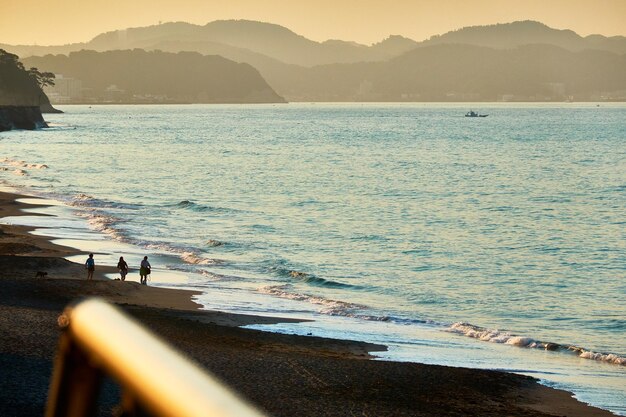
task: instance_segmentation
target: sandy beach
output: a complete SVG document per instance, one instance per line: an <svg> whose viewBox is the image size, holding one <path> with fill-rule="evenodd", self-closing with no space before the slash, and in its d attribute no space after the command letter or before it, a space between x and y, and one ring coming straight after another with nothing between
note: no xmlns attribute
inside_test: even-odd
<svg viewBox="0 0 626 417"><path fill-rule="evenodd" d="M108 280L103 274L114 272L112 268L97 267L95 281L87 282L84 266L67 261L64 257L81 253L73 249L56 245L44 237L32 235L29 227L0 225L0 371L0 416L37 416L43 413L58 337L57 318L67 304L82 297L99 296L120 307L227 384L269 416L538 416L600 417L614 414L577 402L569 393L542 386L530 377L495 371L370 360L385 346L349 341L268 333L238 327L246 324L279 322L283 319L232 314L201 309L192 299L194 292L142 286L137 283ZM0 217L20 215L27 206L15 200L22 196L0 192ZM105 386L101 401L100 415L109 415L119 400L119 391L112 382ZM35 278L37 270L48 272L46 278Z"/></svg>

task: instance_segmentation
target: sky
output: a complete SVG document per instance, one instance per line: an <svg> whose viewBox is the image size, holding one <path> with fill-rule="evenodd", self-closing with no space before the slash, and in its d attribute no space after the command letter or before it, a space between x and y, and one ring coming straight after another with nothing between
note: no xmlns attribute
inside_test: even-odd
<svg viewBox="0 0 626 417"><path fill-rule="evenodd" d="M112 30L151 25L161 22L180 21L202 24L221 19L248 19L280 24L310 39L321 41L332 39L350 40L365 44L378 42L392 34L405 36L418 41L466 26L512 22L518 20L536 20L558 29L570 29L584 36L597 33L608 36L619 35L626 36L626 0L389 0L383 1L361 0L104 0L0 0L0 43L51 45L88 41L100 33Z"/></svg>

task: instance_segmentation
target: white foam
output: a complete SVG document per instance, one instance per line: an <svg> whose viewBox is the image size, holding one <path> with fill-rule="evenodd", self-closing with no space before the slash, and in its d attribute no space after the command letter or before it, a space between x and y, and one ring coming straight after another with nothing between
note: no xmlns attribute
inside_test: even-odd
<svg viewBox="0 0 626 417"><path fill-rule="evenodd" d="M112 226L120 221L120 219L110 216L100 214L89 211L79 212L76 214L80 217L86 218L89 225L95 230L103 233L118 241L124 241L123 237L118 230L117 230Z"/></svg>
<svg viewBox="0 0 626 417"><path fill-rule="evenodd" d="M216 263L209 259L205 258L202 257L192 252L183 252L180 256L181 259L186 262L189 263L197 265L208 265Z"/></svg>
<svg viewBox="0 0 626 417"><path fill-rule="evenodd" d="M48 167L46 164L28 163L22 160L14 160L9 158L5 158L1 160L0 159L0 163L11 166L30 169L47 169Z"/></svg>
<svg viewBox="0 0 626 417"><path fill-rule="evenodd" d="M514 335L510 333L497 330L478 327L468 323L459 322L453 324L447 329L449 332L461 334L465 336L478 339L482 341L505 344L520 347L541 349L555 351L567 351L575 354L579 357L585 359L590 359L618 365L626 365L626 358L620 356L615 354L598 353L579 347L571 345L564 345L555 343L538 341L532 338Z"/></svg>
<svg viewBox="0 0 626 417"><path fill-rule="evenodd" d="M622 365L626 366L626 358L613 354L608 354L598 353L590 351L584 351L579 355L581 358L590 359L606 362L618 365Z"/></svg>
<svg viewBox="0 0 626 417"><path fill-rule="evenodd" d="M93 200L94 197L91 196L83 193L79 193L73 197L73 201L74 199L76 203L73 204L81 205L76 202L82 201Z"/></svg>
<svg viewBox="0 0 626 417"><path fill-rule="evenodd" d="M372 320L374 316L367 316L356 314L356 312L368 308L365 306L338 300L329 299L322 297L300 293L287 291L290 285L275 285L273 286L265 286L258 289L260 293L272 295L281 298L289 299L297 301L301 301L320 306L318 313L333 316L355 317L368 320ZM377 318L374 320L385 320L385 318Z"/></svg>

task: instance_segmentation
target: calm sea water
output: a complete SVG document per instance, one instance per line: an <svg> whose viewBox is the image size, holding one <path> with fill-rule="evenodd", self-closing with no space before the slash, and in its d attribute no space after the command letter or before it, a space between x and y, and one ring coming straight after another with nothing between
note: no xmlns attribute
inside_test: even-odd
<svg viewBox="0 0 626 417"><path fill-rule="evenodd" d="M134 266L147 253L156 267L152 284L201 289L200 301L208 307L232 311L314 318L316 322L262 327L267 330L379 342L391 347L381 358L509 370L539 377L544 383L573 391L579 399L626 415L626 105L483 105L474 109L490 115L483 119L464 118L468 105L291 105L217 106L66 106L66 114L46 116L53 128L35 132L11 132L0 134L0 179L19 190L62 202L45 210L57 218L31 217L3 221L47 227L36 232L57 237L62 243L97 252L98 262L112 264L123 254Z"/></svg>

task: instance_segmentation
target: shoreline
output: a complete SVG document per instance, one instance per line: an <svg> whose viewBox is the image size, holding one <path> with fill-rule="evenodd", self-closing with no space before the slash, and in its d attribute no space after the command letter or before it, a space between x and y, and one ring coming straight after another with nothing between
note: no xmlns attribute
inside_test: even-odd
<svg viewBox="0 0 626 417"><path fill-rule="evenodd" d="M67 261L64 257L83 253L75 249L58 246L45 237L29 234L34 228L0 224L0 280L4 288L0 298L0 328L5 336L0 343L0 363L9 376L0 377L0 415L26 415L41 414L57 339L56 318L66 304L77 297L100 296L118 305L215 374L262 409L273 415L345 415L350 413L378 415L437 415L612 416L609 412L588 406L572 398L570 393L542 386L532 378L504 372L421 364L363 360L371 358L370 352L381 350L384 346L358 342L281 334L238 328L247 324L270 324L289 320L267 317L241 315L200 309L192 300L193 291L159 288L106 279L103 274L115 272L115 268L97 267L98 279L87 283L83 266ZM29 196L0 192L0 218L24 214L21 210L31 206L15 200ZM19 375L33 383L31 404L24 403L24 393L11 388L11 375ZM49 275L46 279L34 279L34 272L45 268ZM104 407L114 403L114 396L104 398ZM18 403L27 408L22 413L17 410Z"/></svg>

